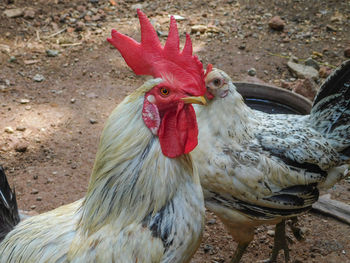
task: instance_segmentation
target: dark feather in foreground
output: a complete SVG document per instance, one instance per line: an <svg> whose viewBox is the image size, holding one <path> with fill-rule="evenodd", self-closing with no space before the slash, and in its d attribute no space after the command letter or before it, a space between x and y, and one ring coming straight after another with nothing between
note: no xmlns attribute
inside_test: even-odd
<svg viewBox="0 0 350 263"><path fill-rule="evenodd" d="M18 224L20 220L18 211L15 191L12 191L8 183L4 170L2 166L0 166L0 241L2 241L6 234L12 230L14 226Z"/></svg>

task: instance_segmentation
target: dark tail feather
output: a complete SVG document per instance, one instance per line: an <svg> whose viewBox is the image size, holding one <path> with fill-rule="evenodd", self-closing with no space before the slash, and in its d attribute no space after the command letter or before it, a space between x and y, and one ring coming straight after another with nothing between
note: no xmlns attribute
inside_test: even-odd
<svg viewBox="0 0 350 263"><path fill-rule="evenodd" d="M15 191L12 191L8 183L6 176L2 167L0 165L0 241L2 241L9 231L10 232L14 227L14 226L18 224L20 220L19 215L16 198Z"/></svg>
<svg viewBox="0 0 350 263"><path fill-rule="evenodd" d="M332 146L340 152L349 152L347 150L350 146L350 60L346 61L331 74L322 85L314 101L310 116L314 128L321 132L326 137L329 139Z"/></svg>

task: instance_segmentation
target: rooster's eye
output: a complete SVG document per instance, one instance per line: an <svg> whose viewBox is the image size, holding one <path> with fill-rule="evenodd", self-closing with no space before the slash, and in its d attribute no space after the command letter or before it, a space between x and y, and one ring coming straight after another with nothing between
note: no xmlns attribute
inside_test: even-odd
<svg viewBox="0 0 350 263"><path fill-rule="evenodd" d="M161 89L160 87L160 91L161 95L166 96L170 95L169 94L169 90L166 88L162 87Z"/></svg>
<svg viewBox="0 0 350 263"><path fill-rule="evenodd" d="M217 78L213 80L213 83L215 87L220 87L222 83L223 82L219 79Z"/></svg>

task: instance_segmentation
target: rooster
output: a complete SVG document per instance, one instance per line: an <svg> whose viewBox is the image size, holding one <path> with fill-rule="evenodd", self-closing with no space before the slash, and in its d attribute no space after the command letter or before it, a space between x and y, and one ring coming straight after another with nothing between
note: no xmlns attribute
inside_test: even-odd
<svg viewBox="0 0 350 263"><path fill-rule="evenodd" d="M192 45L188 34L184 48L180 53L179 46L179 38L175 18L171 18L169 36L163 49L154 29L145 15L138 9L138 14L141 26L141 44L113 29L111 38L107 40L117 48L133 71L139 75L151 75L156 79L151 79L123 100L112 113L103 130L87 193L85 197L75 202L24 220L16 225L16 220L12 220L12 227L1 227L10 230L0 244L0 262L116 262L123 263L140 262L144 263L165 262L188 262L200 243L204 221L204 201L197 171L194 167L189 153L196 147L198 140L198 131L195 112L191 103L205 104L204 94L206 92L202 65L192 53ZM10 190L2 184L0 196L11 202ZM0 217L6 216L5 207L1 206Z"/></svg>
<svg viewBox="0 0 350 263"><path fill-rule="evenodd" d="M250 109L244 102L228 75L223 71L215 69L207 73L206 84L210 101L207 106L196 110L199 128L199 144L192 155L198 166L206 207L219 217L238 244L232 263L239 262L245 250L254 237L254 229L261 224L277 224L273 250L269 262L275 262L280 250L284 250L285 261L289 261L289 252L285 234L285 224L284 220L301 214L310 209L312 204L317 201L320 188L329 188L341 179L348 175L350 159L350 60L340 66L323 84L314 102L310 115L303 116L299 115L279 114L273 115Z"/></svg>

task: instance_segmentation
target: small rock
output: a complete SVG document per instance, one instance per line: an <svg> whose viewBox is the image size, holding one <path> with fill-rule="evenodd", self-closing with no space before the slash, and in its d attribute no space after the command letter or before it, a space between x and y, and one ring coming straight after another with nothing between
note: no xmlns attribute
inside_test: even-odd
<svg viewBox="0 0 350 263"><path fill-rule="evenodd" d="M36 209L36 207L37 206L33 205L30 207L32 210Z"/></svg>
<svg viewBox="0 0 350 263"><path fill-rule="evenodd" d="M29 8L25 10L23 16L25 17L23 18L30 19L34 19L35 17L35 10L30 8Z"/></svg>
<svg viewBox="0 0 350 263"><path fill-rule="evenodd" d="M28 147L28 145L23 143L18 143L17 145L16 143L15 150L16 152L20 152L23 153L27 151Z"/></svg>
<svg viewBox="0 0 350 263"><path fill-rule="evenodd" d="M12 63L17 61L16 57L14 56L10 56L9 62L11 62Z"/></svg>
<svg viewBox="0 0 350 263"><path fill-rule="evenodd" d="M335 32L338 30L336 28L331 25L327 24L326 26L326 30L330 32Z"/></svg>
<svg viewBox="0 0 350 263"><path fill-rule="evenodd" d="M273 230L269 230L268 229L267 234L272 237L275 235L275 231Z"/></svg>
<svg viewBox="0 0 350 263"><path fill-rule="evenodd" d="M53 50L49 49L45 51L47 52L46 53L48 57L54 57L58 56L59 52L58 50Z"/></svg>
<svg viewBox="0 0 350 263"><path fill-rule="evenodd" d="M182 21L180 20L185 20L186 18L182 16L178 15L174 15L172 16L176 19L174 20ZM171 17L171 15L168 16Z"/></svg>
<svg viewBox="0 0 350 263"><path fill-rule="evenodd" d="M212 249L213 251L213 247L211 245L207 244L205 244L203 248L205 254L206 253L207 253L211 251Z"/></svg>
<svg viewBox="0 0 350 263"><path fill-rule="evenodd" d="M216 223L216 219L211 219L207 221L207 223L208 225L212 225Z"/></svg>
<svg viewBox="0 0 350 263"><path fill-rule="evenodd" d="M9 46L4 44L0 44L0 51L6 53L10 53L11 50Z"/></svg>
<svg viewBox="0 0 350 263"><path fill-rule="evenodd" d="M21 99L20 102L20 104L26 104L30 102L30 100L28 99Z"/></svg>
<svg viewBox="0 0 350 263"><path fill-rule="evenodd" d="M5 92L9 91L9 88L4 85L0 85L0 92Z"/></svg>
<svg viewBox="0 0 350 263"><path fill-rule="evenodd" d="M322 66L319 70L319 76L322 78L327 78L332 72L332 70L324 66Z"/></svg>
<svg viewBox="0 0 350 263"><path fill-rule="evenodd" d="M284 29L285 23L279 16L273 16L275 17L271 18L269 22L268 23L268 24L270 28L278 31L282 31Z"/></svg>
<svg viewBox="0 0 350 263"><path fill-rule="evenodd" d="M318 87L312 79L308 78L301 80L297 80L294 84L292 91L302 95L312 101L316 94L318 90Z"/></svg>
<svg viewBox="0 0 350 263"><path fill-rule="evenodd" d="M24 64L27 65L31 65L39 62L39 60L24 60Z"/></svg>
<svg viewBox="0 0 350 263"><path fill-rule="evenodd" d="M14 133L14 131L12 127L5 127L4 130L5 132L10 134Z"/></svg>
<svg viewBox="0 0 350 263"><path fill-rule="evenodd" d="M345 49L344 52L344 56L348 58L350 58L350 47L349 47Z"/></svg>
<svg viewBox="0 0 350 263"><path fill-rule="evenodd" d="M36 201L42 201L42 197L38 196L36 199Z"/></svg>
<svg viewBox="0 0 350 263"><path fill-rule="evenodd" d="M41 82L45 80L45 77L44 76L40 74L36 74L33 78L34 81L37 82Z"/></svg>
<svg viewBox="0 0 350 263"><path fill-rule="evenodd" d="M240 44L238 48L241 50L243 50L247 47L246 46L245 44L241 44L241 46Z"/></svg>
<svg viewBox="0 0 350 263"><path fill-rule="evenodd" d="M249 68L247 72L249 76L255 76L256 74L256 69L254 68L250 68L250 70Z"/></svg>
<svg viewBox="0 0 350 263"><path fill-rule="evenodd" d="M19 17L23 15L23 9L21 8L16 8L14 9L8 9L3 12L8 18L14 18Z"/></svg>
<svg viewBox="0 0 350 263"><path fill-rule="evenodd" d="M102 19L102 16L98 14L94 15L91 17L92 22L93 21L98 21Z"/></svg>
<svg viewBox="0 0 350 263"><path fill-rule="evenodd" d="M207 30L207 26L203 25L195 25L191 27L191 34L196 33L198 32L202 34L206 32Z"/></svg>
<svg viewBox="0 0 350 263"><path fill-rule="evenodd" d="M316 69L317 70L321 69L320 68L319 64L314 59L310 58L308 58L305 62L304 64L308 66L310 66Z"/></svg>
<svg viewBox="0 0 350 263"><path fill-rule="evenodd" d="M81 21L78 21L75 26L75 30L79 32L80 31L84 31L85 27L85 23Z"/></svg>
<svg viewBox="0 0 350 263"><path fill-rule="evenodd" d="M22 131L22 132L26 130L26 127L20 126L16 127L17 132L18 131Z"/></svg>
<svg viewBox="0 0 350 263"><path fill-rule="evenodd" d="M34 195L39 193L40 192L36 189L32 189L31 194L33 194Z"/></svg>
<svg viewBox="0 0 350 263"><path fill-rule="evenodd" d="M91 119L88 121L92 124L96 124L97 122L97 120L95 119Z"/></svg>
<svg viewBox="0 0 350 263"><path fill-rule="evenodd" d="M290 61L289 60L287 64L293 73L294 73L300 78L304 79L307 78L311 78L315 80L316 80L319 78L319 74L317 70L315 68L308 66L300 64Z"/></svg>
<svg viewBox="0 0 350 263"><path fill-rule="evenodd" d="M292 90L292 87L293 83L283 80L281 82L281 87L288 90Z"/></svg>

